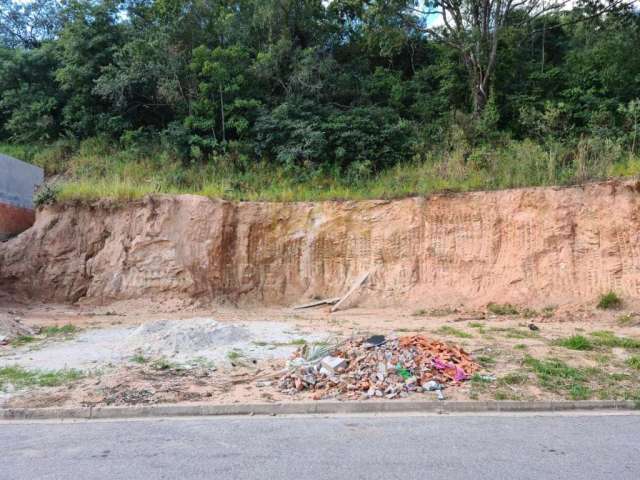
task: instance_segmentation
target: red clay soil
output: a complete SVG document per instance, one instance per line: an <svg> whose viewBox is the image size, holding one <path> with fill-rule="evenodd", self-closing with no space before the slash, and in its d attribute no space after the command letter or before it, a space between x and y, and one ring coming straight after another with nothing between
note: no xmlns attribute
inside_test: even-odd
<svg viewBox="0 0 640 480"><path fill-rule="evenodd" d="M314 298L330 298L344 295L356 280L369 271L367 282L353 295L353 303L367 307L415 305L423 308L445 306L483 306L491 302L538 306L593 303L602 292L614 290L625 299L640 299L640 192L635 181L613 181L566 188L536 188L388 200L279 203L221 201L193 195L151 197L137 202L52 205L38 211L36 223L30 230L0 246L0 289L39 300L106 304L112 301L144 298L161 300L194 299L205 302L228 301L235 305L295 305Z"/></svg>

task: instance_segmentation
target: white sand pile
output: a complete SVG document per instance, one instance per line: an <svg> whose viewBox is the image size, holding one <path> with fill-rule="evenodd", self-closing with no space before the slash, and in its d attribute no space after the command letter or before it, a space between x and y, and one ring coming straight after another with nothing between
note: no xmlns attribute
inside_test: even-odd
<svg viewBox="0 0 640 480"><path fill-rule="evenodd" d="M217 322L209 318L195 318L182 321L168 320L162 320L141 325L130 335L126 342L126 350L131 351L137 351L149 356L173 356L177 354L190 355L198 354L214 348L239 344L251 340L252 336L251 332L245 327L232 324L225 324Z"/></svg>

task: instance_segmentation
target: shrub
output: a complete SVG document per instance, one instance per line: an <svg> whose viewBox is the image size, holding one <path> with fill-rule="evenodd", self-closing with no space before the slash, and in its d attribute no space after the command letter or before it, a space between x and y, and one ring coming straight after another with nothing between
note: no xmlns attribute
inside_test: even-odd
<svg viewBox="0 0 640 480"><path fill-rule="evenodd" d="M56 202L58 198L59 191L59 187L55 185L50 184L46 184L38 190L34 196L34 204L38 207L48 204L52 204Z"/></svg>
<svg viewBox="0 0 640 480"><path fill-rule="evenodd" d="M505 304L489 303L486 308L492 313L499 315L517 315L518 311L516 307L510 304Z"/></svg>
<svg viewBox="0 0 640 480"><path fill-rule="evenodd" d="M597 307L601 309L616 309L622 307L622 301L615 292L609 290L609 292L602 294L599 298L598 302Z"/></svg>

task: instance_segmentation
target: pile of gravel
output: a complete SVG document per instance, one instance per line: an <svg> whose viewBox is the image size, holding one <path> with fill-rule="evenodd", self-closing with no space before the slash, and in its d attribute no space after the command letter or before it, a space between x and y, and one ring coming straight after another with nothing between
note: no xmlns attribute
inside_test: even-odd
<svg viewBox="0 0 640 480"><path fill-rule="evenodd" d="M250 341L252 337L251 331L242 326L217 322L209 318L195 318L188 320L179 321L171 320L163 320L144 324L134 330L128 338L126 344L127 350L133 350L149 356L167 356L200 354L204 351Z"/></svg>

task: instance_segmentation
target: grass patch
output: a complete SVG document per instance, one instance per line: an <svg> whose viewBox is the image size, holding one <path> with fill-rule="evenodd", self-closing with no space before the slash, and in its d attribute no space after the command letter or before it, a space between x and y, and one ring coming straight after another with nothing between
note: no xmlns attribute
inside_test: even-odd
<svg viewBox="0 0 640 480"><path fill-rule="evenodd" d="M203 356L199 356L194 358L189 362L192 364L205 369L210 370L216 370L215 363L211 360Z"/></svg>
<svg viewBox="0 0 640 480"><path fill-rule="evenodd" d="M496 361L495 357L490 356L486 355L481 356L477 357L477 362L484 368L489 368L496 365Z"/></svg>
<svg viewBox="0 0 640 480"><path fill-rule="evenodd" d="M169 370L181 370L182 368L180 365L165 358L163 357L157 359L150 363L151 368L158 370L164 371Z"/></svg>
<svg viewBox="0 0 640 480"><path fill-rule="evenodd" d="M590 334L593 338L592 342L595 346L613 348L640 349L640 340L634 339L635 338L617 336L609 331L597 331Z"/></svg>
<svg viewBox="0 0 640 480"><path fill-rule="evenodd" d="M65 336L72 335L77 333L77 327L71 324L67 324L62 326L52 326L46 327L41 330L40 334L46 337Z"/></svg>
<svg viewBox="0 0 640 480"><path fill-rule="evenodd" d="M552 305L551 306L547 306L542 309L541 313L544 318L550 318L554 315L557 308L556 306Z"/></svg>
<svg viewBox="0 0 640 480"><path fill-rule="evenodd" d="M447 325L444 325L435 331L435 333L452 336L460 338L471 338L474 336L471 334Z"/></svg>
<svg viewBox="0 0 640 480"><path fill-rule="evenodd" d="M631 326L637 323L638 321L638 317L634 314L622 314L617 318L617 322L619 326L625 327L627 326Z"/></svg>
<svg viewBox="0 0 640 480"><path fill-rule="evenodd" d="M537 338L540 336L537 332L526 329L522 329L513 327L494 327L488 330L491 332L501 334L508 338L516 339Z"/></svg>
<svg viewBox="0 0 640 480"><path fill-rule="evenodd" d="M518 309L514 306L510 304L489 303L487 306L487 310L492 313L496 315L518 315Z"/></svg>
<svg viewBox="0 0 640 480"><path fill-rule="evenodd" d="M526 384L528 380L528 376L526 373L514 372L503 376L498 379L498 385L505 385L509 386Z"/></svg>
<svg viewBox="0 0 640 480"><path fill-rule="evenodd" d="M589 350L593 350L593 344L585 337L581 335L574 335L567 338L555 340L553 344L569 349L582 351Z"/></svg>
<svg viewBox="0 0 640 480"><path fill-rule="evenodd" d="M24 335L14 338L10 343L12 346L17 347L36 342L48 338L65 337L69 337L73 335L77 332L77 328L73 325L67 324L62 326L50 326L42 328L37 335Z"/></svg>
<svg viewBox="0 0 640 480"><path fill-rule="evenodd" d="M85 376L81 371L73 369L56 370L52 371L28 370L18 366L0 368L0 390L5 390L8 385L12 385L17 389L23 388L31 386L48 387L58 386L81 379Z"/></svg>
<svg viewBox="0 0 640 480"><path fill-rule="evenodd" d="M622 305L622 301L615 292L609 290L609 292L602 294L599 298L597 306L600 309L619 309Z"/></svg>
<svg viewBox="0 0 640 480"><path fill-rule="evenodd" d="M146 357L140 354L137 354L133 356L129 359L132 363L142 364L145 364L149 362L149 359Z"/></svg>
<svg viewBox="0 0 640 480"><path fill-rule="evenodd" d="M633 356L628 358L625 362L625 363L628 367L633 369L636 370L640 370L640 356Z"/></svg>
<svg viewBox="0 0 640 480"><path fill-rule="evenodd" d="M238 360L245 357L243 356L245 356L243 352L238 350L230 350L227 354L227 359L233 362Z"/></svg>
<svg viewBox="0 0 640 480"><path fill-rule="evenodd" d="M517 344L513 346L513 349L518 350L524 350L528 349L528 346L525 344Z"/></svg>
<svg viewBox="0 0 640 480"><path fill-rule="evenodd" d="M38 340L35 336L27 335L21 335L11 340L10 344L15 347L17 347L32 343Z"/></svg>
<svg viewBox="0 0 640 480"><path fill-rule="evenodd" d="M528 140L508 140L496 147L478 146L469 150L469 146L421 152L410 161L402 162L379 172L353 176L339 170L312 170L305 167L303 171L292 172L291 168L249 158L239 162L235 154L214 156L197 161L183 162L157 142L125 148L105 138L92 138L66 145L32 146L0 144L0 150L44 167L48 174L65 173L68 180L61 184L56 196L59 201L88 201L100 199L135 200L149 194L174 194L189 193L230 200L296 201L353 200L372 198L400 198L415 195L428 195L443 191L460 192L546 185L566 185L609 176L634 176L638 174L640 163L638 156L612 143L595 138L585 138L576 145L540 145ZM593 154L594 160L566 163L567 158L580 158Z"/></svg>
<svg viewBox="0 0 640 480"><path fill-rule="evenodd" d="M575 400L588 399L593 393L587 385L587 376L582 369L575 368L570 366L558 359L550 359L542 360L536 359L530 356L526 356L524 360L524 365L529 368L535 373L542 388L551 391L564 394Z"/></svg>
<svg viewBox="0 0 640 480"><path fill-rule="evenodd" d="M429 309L431 310L423 309L419 309L413 312L411 316L424 316L441 317L450 315L454 313L454 310L447 308L437 308L435 309Z"/></svg>

